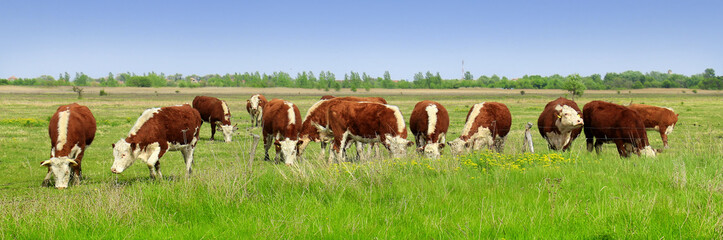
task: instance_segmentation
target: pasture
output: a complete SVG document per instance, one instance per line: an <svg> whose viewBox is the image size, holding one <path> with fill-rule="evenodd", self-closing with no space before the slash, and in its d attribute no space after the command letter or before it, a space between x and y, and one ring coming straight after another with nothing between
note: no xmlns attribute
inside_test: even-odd
<svg viewBox="0 0 723 240"><path fill-rule="evenodd" d="M349 92L287 89L178 89L172 88L150 89L109 88L109 96L98 96L98 89L89 88L82 99L67 88L8 88L0 90L0 238L43 239L106 238L192 238L380 238L384 239L449 238L541 239L682 238L722 239L723 232L723 93L710 91L689 92L653 90L629 91L590 91L576 101L580 107L591 100L604 100L622 104L633 102L672 107L680 115L678 125L669 137L670 147L656 158L633 157L625 159L619 158L613 144L606 144L601 155L586 152L584 133L575 141L570 152L551 152L534 125L532 134L536 153L522 154L524 123L535 123L545 104L565 93L558 90L529 90L524 96L517 90L389 90L357 93L385 97L390 104L399 106L407 121L415 103L424 99L439 101L450 113L449 141L460 135L468 109L477 102L494 101L506 104L512 113L513 123L502 154L483 151L453 158L446 147L438 161L421 158L409 148L408 157L401 159L382 158L328 165L319 156L319 143L310 144L301 163L291 167L263 161L263 144L259 143L253 162L248 158L252 142L250 134L244 130L251 122L245 108L246 100L253 93L263 93L268 98L283 98L296 104L303 115L324 94L345 95ZM111 144L126 135L142 111L148 108L188 103L198 94L215 96L228 102L233 118L241 129L231 143L224 143L218 133L215 141L209 141L209 124L204 123L196 150L193 176L186 178L180 152L170 152L161 158L164 180L150 180L148 168L139 160L120 176L109 172L113 160ZM63 190L39 187L47 169L39 165L49 157L48 120L58 106L74 102L88 106L95 116L98 127L94 143L88 148L83 161L83 182ZM653 148L663 148L658 133L649 131L648 136Z"/></svg>

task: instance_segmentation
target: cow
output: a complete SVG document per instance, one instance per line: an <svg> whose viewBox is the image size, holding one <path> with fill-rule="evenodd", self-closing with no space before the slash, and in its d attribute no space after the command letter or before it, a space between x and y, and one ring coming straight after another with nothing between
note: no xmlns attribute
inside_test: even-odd
<svg viewBox="0 0 723 240"><path fill-rule="evenodd" d="M581 133L583 124L582 113L577 104L573 101L561 97L548 103L540 115L537 122L539 131L541 135L548 143L548 147L553 150L558 150L567 151L572 143L579 135Z"/></svg>
<svg viewBox="0 0 723 240"><path fill-rule="evenodd" d="M60 106L51 117L48 129L51 145L50 159L41 162L41 166L49 168L47 174L42 183L42 186L47 187L50 183L51 176L55 175L55 186L58 190L67 188L72 176L74 184L79 184L82 176L81 167L82 159L84 155L86 147L90 146L94 139L96 131L96 121L90 110L85 106L80 105L76 103Z"/></svg>
<svg viewBox="0 0 723 240"><path fill-rule="evenodd" d="M397 106L368 102L361 102L345 101L330 107L327 111L327 126L316 125L319 131L325 132L333 134L333 144L332 149L335 154L330 154L329 163L335 158L338 160L345 161L345 156L344 151L346 147L350 142L355 141L366 143L371 143L378 142L386 147L394 158L399 158L406 155L406 148L413 143L406 139L407 133L405 122L402 114Z"/></svg>
<svg viewBox="0 0 723 240"><path fill-rule="evenodd" d="M425 100L417 103L414 108L410 117L410 131L414 136L417 147L417 151L423 152L426 157L435 159L440 157L441 153L441 149L445 146L446 138L446 134L449 124L449 116L447 111L439 102Z"/></svg>
<svg viewBox="0 0 723 240"><path fill-rule="evenodd" d="M650 157L655 157L656 153L649 144L643 120L636 111L621 105L600 101L593 101L584 105L583 110L583 119L584 123L583 130L586 136L587 150L591 152L593 148L593 140L596 152L599 154L603 143L608 142L615 142L619 155L623 157L629 157L631 152Z"/></svg>
<svg viewBox="0 0 723 240"><path fill-rule="evenodd" d="M304 143L299 140L299 132L301 128L301 119L300 112L297 106L290 102L279 99L273 99L267 103L263 109L263 130L265 154L265 160L270 160L268 152L272 142L275 146L276 154L275 161L279 163L280 157L286 165L294 165L298 154L298 146Z"/></svg>
<svg viewBox="0 0 723 240"><path fill-rule="evenodd" d="M510 112L506 105L496 102L484 102L475 104L470 110L467 115L464 127L460 137L448 143L448 144L453 155L461 154L464 150L469 151L470 149L479 150L485 145L490 149L494 148L497 152L502 152L504 147L504 142L506 137L510 130L512 120Z"/></svg>
<svg viewBox="0 0 723 240"><path fill-rule="evenodd" d="M679 114L676 114L671 108L659 107L641 104L630 104L628 107L638 112L638 113L643 120L646 129L653 129L659 132L661 136L664 146L664 148L669 148L668 141L668 135L672 133L673 129L677 123Z"/></svg>
<svg viewBox="0 0 723 240"><path fill-rule="evenodd" d="M320 100L328 100L333 99L347 101L355 101L359 102L363 101L379 103L386 104L388 103L384 98L380 97L357 97L353 96L341 97L337 97L330 95L323 95Z"/></svg>
<svg viewBox="0 0 723 240"><path fill-rule="evenodd" d="M326 144L330 141L333 135L319 132L315 125L319 125L324 126L328 125L326 119L327 110L331 105L346 101L366 101L386 104L386 100L380 97L370 97L366 98L354 97L334 97L326 94L322 99L310 107L305 117L300 132L300 139L304 140L302 145L299 148L299 155L302 155L305 149L311 141L319 142L321 143L322 157L326 148ZM357 144L357 154L361 149L361 144Z"/></svg>
<svg viewBox="0 0 723 240"><path fill-rule="evenodd" d="M216 130L223 132L225 142L231 142L233 134L238 129L237 125L231 125L230 119L231 119L229 108L226 102L214 97L200 96L196 96L192 103L192 107L198 111L203 121L211 124L211 135L210 140L213 141Z"/></svg>
<svg viewBox="0 0 723 240"><path fill-rule="evenodd" d="M159 159L168 151L181 151L186 165L187 177L192 173L192 169L194 150L199 138L199 130L203 121L198 111L187 104L173 106L147 109L139 117L125 139L122 138L114 144L112 144L114 160L111 169L111 173L120 174L134 163L136 159L140 159L146 163L150 171L151 179L162 178Z"/></svg>
<svg viewBox="0 0 723 240"><path fill-rule="evenodd" d="M262 124L262 117L264 105L268 102L266 98L262 95L260 94L256 94L251 97L251 98L247 100L247 104L246 106L247 112L251 115L252 121L252 126L257 127L261 124Z"/></svg>

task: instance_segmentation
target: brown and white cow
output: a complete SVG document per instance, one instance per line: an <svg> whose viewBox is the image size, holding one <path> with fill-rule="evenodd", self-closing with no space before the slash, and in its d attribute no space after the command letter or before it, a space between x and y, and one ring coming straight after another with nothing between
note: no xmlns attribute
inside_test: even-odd
<svg viewBox="0 0 723 240"><path fill-rule="evenodd" d="M263 130L265 154L265 160L270 160L268 152L272 142L275 146L276 154L275 161L278 162L281 158L286 165L294 165L298 154L298 146L304 142L299 140L299 132L301 128L301 118L299 110L293 103L279 99L273 99L267 103L263 109Z"/></svg>
<svg viewBox="0 0 723 240"><path fill-rule="evenodd" d="M588 152L593 150L593 140L596 152L600 154L602 144L606 142L615 142L618 152L622 157L628 157L631 152L641 155L653 157L657 154L650 145L646 133L645 126L641 117L636 111L621 105L600 101L593 101L584 105L583 110L583 119L585 123L583 128L586 138Z"/></svg>
<svg viewBox="0 0 723 240"><path fill-rule="evenodd" d="M210 140L213 141L216 130L223 132L225 142L231 142L233 134L239 128L235 125L231 125L231 115L227 103L214 97L200 96L196 96L192 103L193 108L197 110L204 122L209 122L211 126L211 135Z"/></svg>
<svg viewBox="0 0 723 240"><path fill-rule="evenodd" d="M390 105L368 102L360 102L346 101L330 107L327 112L327 126L323 126L317 125L320 131L330 131L333 135L333 144L332 149L335 154L330 154L329 161L330 163L334 157L338 160L344 161L345 156L344 151L349 143L353 141L365 143L371 143L378 142L386 147L394 158L399 158L406 155L406 148L412 144L411 142L406 139L407 133L405 122L403 116L398 107Z"/></svg>
<svg viewBox="0 0 723 240"><path fill-rule="evenodd" d="M370 97L366 98L356 97L334 97L326 94L322 99L310 107L304 119L300 133L300 137L303 141L303 144L299 148L299 154L300 156L311 141L320 142L321 144L322 157L326 148L326 144L332 139L333 135L329 133L319 131L316 125L327 126L326 114L330 106L345 101L352 101L357 102L364 101L380 103L386 104L386 100L380 97ZM360 150L362 144L357 144L357 154Z"/></svg>
<svg viewBox="0 0 723 240"><path fill-rule="evenodd" d="M260 123L261 125L262 123L262 117L264 105L268 102L266 98L262 95L260 94L256 94L251 97L251 98L247 100L247 104L246 108L248 113L251 115L252 121L252 126L258 127Z"/></svg>
<svg viewBox="0 0 723 240"><path fill-rule="evenodd" d="M510 130L512 120L510 111L505 104L494 102L485 102L475 104L468 113L464 127L460 137L448 143L452 154L457 155L470 150L480 150L484 145L490 149L494 148L497 152L502 152L504 147L504 142L506 137Z"/></svg>
<svg viewBox="0 0 723 240"><path fill-rule="evenodd" d="M192 173L193 156L195 147L199 137L199 130L203 122L199 112L187 104L160 108L146 109L137 120L125 139L121 139L113 145L113 154L115 159L111 168L111 172L120 174L134 163L136 159L140 159L146 163L150 171L150 178L162 178L159 159L168 151L181 151L186 165L187 176Z"/></svg>
<svg viewBox="0 0 723 240"><path fill-rule="evenodd" d="M425 100L416 104L410 117L410 130L414 136L418 151L423 152L427 158L439 158L441 154L441 149L445 146L446 138L446 134L449 124L449 116L447 110L440 104L438 102Z"/></svg>
<svg viewBox="0 0 723 240"><path fill-rule="evenodd" d="M638 113L643 120L644 125L648 129L654 129L660 133L665 149L669 147L668 142L668 136L673 130L678 120L678 115L670 108L660 107L641 104L630 104L628 107L638 112Z"/></svg>
<svg viewBox="0 0 723 240"><path fill-rule="evenodd" d="M548 103L539 117L537 122L539 131L543 138L547 140L549 148L553 150L560 150L564 151L568 150L571 144L578 136L581 133L583 124L582 113L577 104L573 101L561 97Z"/></svg>
<svg viewBox="0 0 723 240"><path fill-rule="evenodd" d="M80 105L76 103L60 106L53 115L50 120L48 131L51 141L51 150L50 159L41 162L41 166L48 166L48 171L46 176L43 181L42 186L49 186L51 175L55 175L55 187L59 189L67 188L71 177L74 179L74 184L79 184L82 176L81 167L82 160L86 147L91 145L94 139L96 130L96 122L94 117L90 110L85 106Z"/></svg>
<svg viewBox="0 0 723 240"><path fill-rule="evenodd" d="M363 101L387 104L387 102L384 98L380 97L359 97L353 96L341 97L337 97L330 95L325 95L321 97L321 100L329 100L333 99L346 101L350 101L361 102Z"/></svg>

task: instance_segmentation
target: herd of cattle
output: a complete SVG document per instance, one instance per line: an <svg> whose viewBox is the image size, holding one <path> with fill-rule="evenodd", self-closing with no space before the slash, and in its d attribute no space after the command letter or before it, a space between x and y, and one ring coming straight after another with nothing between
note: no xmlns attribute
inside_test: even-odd
<svg viewBox="0 0 723 240"><path fill-rule="evenodd" d="M506 105L498 102L484 102L473 105L467 115L461 136L447 143L446 136L450 121L448 113L444 106L434 101L422 101L416 104L410 116L409 123L414 142L407 140L407 129L403 115L397 106L389 105L382 97L340 97L326 96L310 107L302 122L300 110L293 103L280 99L267 100L263 95L255 94L247 102L247 111L251 116L253 126L262 126L265 160L269 160L268 151L273 143L276 151L275 161L293 165L311 142L320 142L323 156L327 143L332 142L328 160L346 161L346 149L355 143L358 156L366 143L370 154L377 144L383 145L394 158L406 156L407 148L415 144L418 152L429 158L438 158L446 144L453 155L484 148L502 152L506 137L511 128L512 116ZM581 132L585 132L588 152L594 148L599 153L603 142L614 142L621 157L627 157L632 153L654 157L658 151L650 147L645 128L659 131L666 149L668 145L667 135L671 133L677 121L677 115L671 109L639 104L624 106L602 101L593 101L585 104L582 112L575 102L564 98L559 98L548 103L538 118L538 129L551 150L566 151ZM111 173L121 173L139 158L148 165L151 178L162 177L159 159L168 151L181 151L186 165L187 174L191 174L194 150L199 138L199 130L204 121L211 124L211 141L217 131L222 132L225 141L230 142L238 126L231 124L230 110L226 102L213 97L197 96L190 105L186 104L145 110L125 137L112 144L114 161L111 167ZM50 120L51 157L40 164L49 168L42 186L49 186L51 177L55 176L55 188L66 189L72 177L74 184L80 183L82 158L86 147L92 144L96 130L96 119L87 107L74 103L59 107Z"/></svg>

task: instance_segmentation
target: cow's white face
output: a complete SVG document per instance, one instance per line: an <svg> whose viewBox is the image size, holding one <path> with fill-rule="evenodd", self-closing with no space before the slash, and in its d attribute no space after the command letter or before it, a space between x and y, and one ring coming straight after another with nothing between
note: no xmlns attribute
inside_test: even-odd
<svg viewBox="0 0 723 240"><path fill-rule="evenodd" d="M71 166L74 166L78 164L74 160L67 157L54 157L50 159L42 162L40 165L49 167L51 171L55 177L55 187L59 189L63 189L68 187L69 182L72 169Z"/></svg>
<svg viewBox="0 0 723 240"><path fill-rule="evenodd" d="M286 165L291 165L295 164L297 156L298 145L302 144L303 142L304 141L295 140L291 140L287 138L279 142L281 150L282 156Z"/></svg>
<svg viewBox="0 0 723 240"><path fill-rule="evenodd" d="M641 150L641 154L646 157L656 157L656 151L650 146L646 146Z"/></svg>
<svg viewBox="0 0 723 240"><path fill-rule="evenodd" d="M387 145L390 151L393 158L402 158L406 156L407 148L408 147L412 144L412 142L406 139L402 138L398 136L390 137L392 136L387 135L386 141L386 145Z"/></svg>
<svg viewBox="0 0 723 240"><path fill-rule="evenodd" d="M299 155L303 154L303 153L305 149L308 145L310 143L310 139L308 135L305 135L299 139L303 142L299 144L298 151Z"/></svg>
<svg viewBox="0 0 723 240"><path fill-rule="evenodd" d="M441 148L445 147L444 146L444 143L429 143L424 146L423 152L424 150L424 155L428 158L434 159L438 159L441 155Z"/></svg>
<svg viewBox="0 0 723 240"><path fill-rule="evenodd" d="M464 153L468 145L466 141L465 141L460 138L458 138L454 140L447 143L449 146L451 153L456 156Z"/></svg>
<svg viewBox="0 0 723 240"><path fill-rule="evenodd" d="M113 144L113 150L114 160L113 164L110 171L117 174L121 173L131 165L137 158L132 155L134 155L130 144L123 139Z"/></svg>
<svg viewBox="0 0 723 240"><path fill-rule="evenodd" d="M217 125L217 131L221 131L223 133L225 142L231 142L232 138L234 132L238 130L238 127L235 125Z"/></svg>
<svg viewBox="0 0 723 240"><path fill-rule="evenodd" d="M557 116L559 120L558 124L560 128L565 128L563 130L578 128L583 126L583 120L580 115L576 110L571 107L567 105L563 105L561 106L559 105L554 109L557 110L559 115Z"/></svg>

